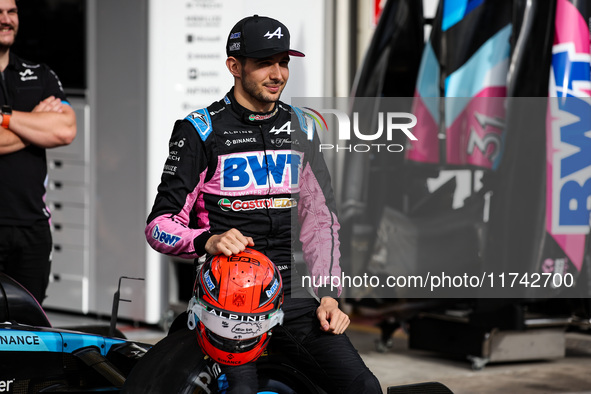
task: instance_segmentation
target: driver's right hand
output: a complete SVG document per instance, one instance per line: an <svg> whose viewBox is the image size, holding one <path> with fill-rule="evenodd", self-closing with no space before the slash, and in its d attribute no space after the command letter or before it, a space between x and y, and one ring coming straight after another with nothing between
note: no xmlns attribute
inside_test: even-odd
<svg viewBox="0 0 591 394"><path fill-rule="evenodd" d="M206 243L205 250L212 255L223 254L228 256L242 252L249 246L255 246L252 237L244 236L238 229L233 228L221 234L217 234L210 237Z"/></svg>

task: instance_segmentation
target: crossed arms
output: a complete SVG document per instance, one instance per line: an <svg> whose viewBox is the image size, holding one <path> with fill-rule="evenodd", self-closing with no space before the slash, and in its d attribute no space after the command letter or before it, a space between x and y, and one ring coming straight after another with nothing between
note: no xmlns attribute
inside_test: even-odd
<svg viewBox="0 0 591 394"><path fill-rule="evenodd" d="M65 104L58 98L51 96L38 103L31 112L13 111L8 130L0 127L0 154L6 154L18 151L31 144L44 148L51 148L70 144L76 136L76 120L74 111L69 105Z"/></svg>

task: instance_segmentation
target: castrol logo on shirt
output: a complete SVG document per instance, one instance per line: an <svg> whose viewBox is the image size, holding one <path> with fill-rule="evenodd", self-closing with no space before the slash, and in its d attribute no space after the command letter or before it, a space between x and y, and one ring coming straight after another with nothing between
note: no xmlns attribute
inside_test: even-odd
<svg viewBox="0 0 591 394"><path fill-rule="evenodd" d="M290 208L297 206L297 201L292 198L275 198L271 198L248 200L239 200L239 199L232 201L226 198L220 199L218 203L219 207L224 211L246 211L258 209L267 209Z"/></svg>
<svg viewBox="0 0 591 394"><path fill-rule="evenodd" d="M218 170L214 179L210 180L206 188L211 187L217 189L219 194L230 196L239 195L289 194L299 192L299 186L303 160L303 153L290 150L276 150L264 152L244 152L219 156Z"/></svg>

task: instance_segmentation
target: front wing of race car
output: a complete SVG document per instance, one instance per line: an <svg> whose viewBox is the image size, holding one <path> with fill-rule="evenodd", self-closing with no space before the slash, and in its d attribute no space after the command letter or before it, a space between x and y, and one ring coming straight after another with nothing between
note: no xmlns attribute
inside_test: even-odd
<svg viewBox="0 0 591 394"><path fill-rule="evenodd" d="M79 331L32 326L9 322L0 323L0 393L47 393L96 392L119 392L127 376L135 364L149 349L151 345Z"/></svg>

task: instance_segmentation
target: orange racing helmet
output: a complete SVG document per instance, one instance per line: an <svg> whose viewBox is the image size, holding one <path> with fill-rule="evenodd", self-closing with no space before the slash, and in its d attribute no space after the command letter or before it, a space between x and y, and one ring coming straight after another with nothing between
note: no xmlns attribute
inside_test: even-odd
<svg viewBox="0 0 591 394"><path fill-rule="evenodd" d="M189 305L188 327L196 330L198 342L202 350L215 361L227 365L240 365L256 360L263 352L270 338L270 329L283 322L283 312L281 308L283 297L282 279L278 269L268 257L258 251L248 248L241 253L229 256L218 255L206 260L198 272L194 288L194 295Z"/></svg>

